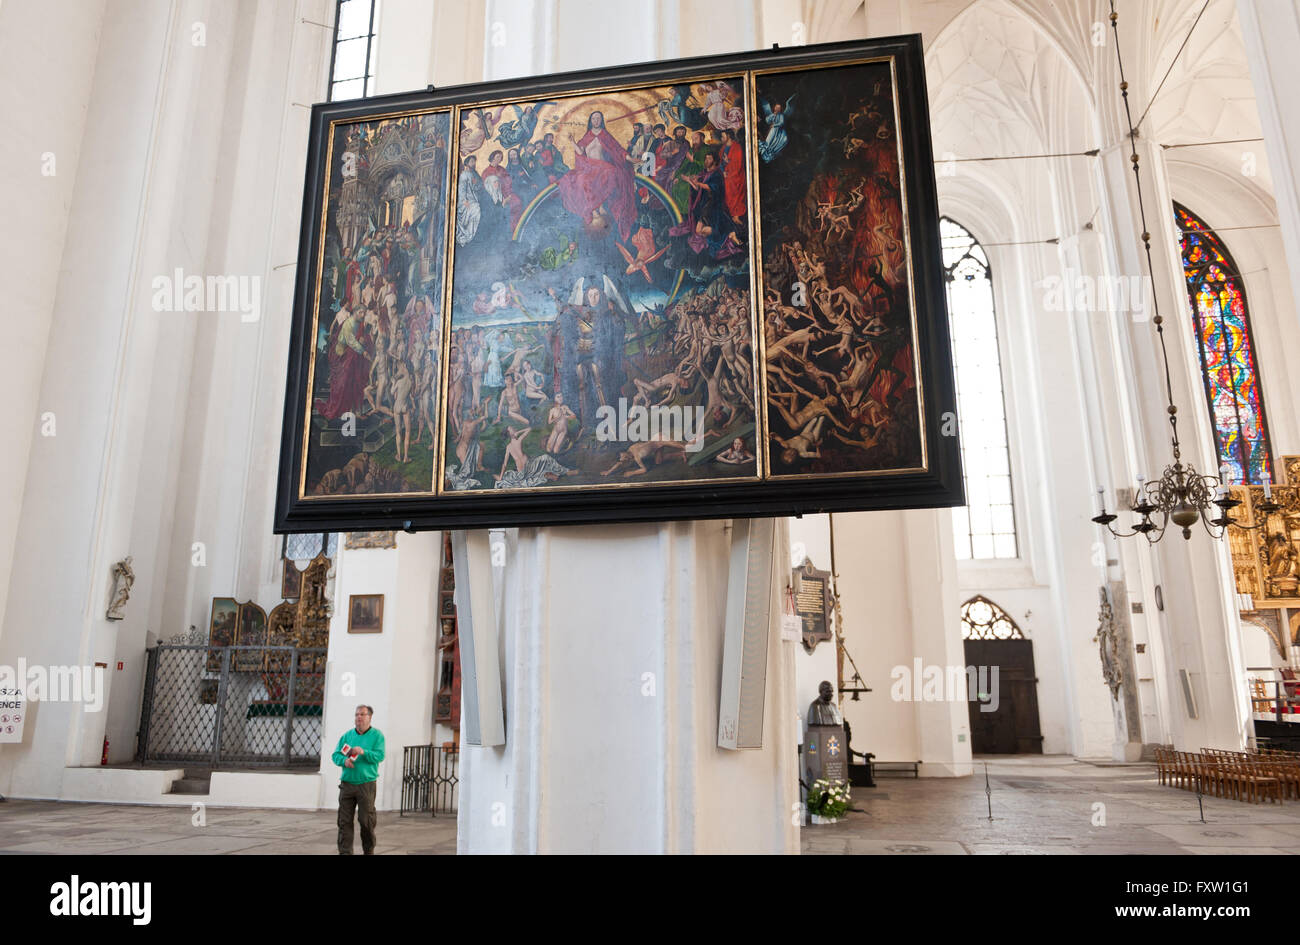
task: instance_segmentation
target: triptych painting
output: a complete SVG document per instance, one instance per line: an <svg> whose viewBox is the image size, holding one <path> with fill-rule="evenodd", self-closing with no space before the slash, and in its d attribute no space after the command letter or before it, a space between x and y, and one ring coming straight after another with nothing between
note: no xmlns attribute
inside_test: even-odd
<svg viewBox="0 0 1300 945"><path fill-rule="evenodd" d="M500 83L322 106L314 111L277 513L280 530L386 526L414 528L773 515L832 509L952 505L962 501L956 437L941 437L939 416L955 410L919 39L902 38Z"/></svg>

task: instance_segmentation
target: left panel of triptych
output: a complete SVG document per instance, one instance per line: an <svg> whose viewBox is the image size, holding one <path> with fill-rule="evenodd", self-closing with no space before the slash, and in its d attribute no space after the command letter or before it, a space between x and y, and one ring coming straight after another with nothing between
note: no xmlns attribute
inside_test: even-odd
<svg viewBox="0 0 1300 945"><path fill-rule="evenodd" d="M437 468L442 317L446 269L451 111L441 108L330 124L319 255L315 266L306 428L304 432L300 497L313 497L432 493Z"/></svg>

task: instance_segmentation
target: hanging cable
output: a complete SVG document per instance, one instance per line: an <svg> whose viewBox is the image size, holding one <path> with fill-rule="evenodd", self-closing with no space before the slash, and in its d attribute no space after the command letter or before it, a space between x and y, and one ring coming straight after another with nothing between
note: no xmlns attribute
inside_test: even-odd
<svg viewBox="0 0 1300 945"><path fill-rule="evenodd" d="M1251 143L1262 142L1266 139L1259 137L1252 137L1254 138L1233 139L1229 139L1210 141L1181 143L1173 144L1164 144L1160 145L1162 149L1167 150L1229 144Z"/></svg>
<svg viewBox="0 0 1300 945"><path fill-rule="evenodd" d="M1117 24L1118 17L1114 0L1110 0L1111 13L1109 17L1113 32L1123 105L1127 121L1132 152L1130 158L1134 174L1138 206L1143 231L1141 235L1145 251L1148 277L1154 286L1154 270L1151 253L1150 234L1146 219L1141 182L1139 158L1136 148L1137 132L1131 116L1128 92L1128 84L1124 74ZM1172 450L1176 464L1180 458L1180 446L1177 428L1177 409L1173 401L1172 382L1166 345L1163 330L1163 319L1159 311L1159 292L1152 292L1154 315L1152 320L1156 327L1163 363L1168 406L1167 410L1171 428Z"/></svg>
<svg viewBox="0 0 1300 945"><path fill-rule="evenodd" d="M935 164L1021 160L1043 159L1073 157L1097 157L1100 153L1101 148L1094 148L1086 151L1076 152L1067 152L1021 155L988 156L964 158L941 158L933 160Z"/></svg>

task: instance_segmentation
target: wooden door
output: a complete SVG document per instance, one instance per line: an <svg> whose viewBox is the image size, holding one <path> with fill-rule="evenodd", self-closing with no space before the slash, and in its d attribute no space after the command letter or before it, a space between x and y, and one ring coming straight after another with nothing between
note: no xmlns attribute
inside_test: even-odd
<svg viewBox="0 0 1300 945"><path fill-rule="evenodd" d="M998 668L998 701L996 711L980 711L989 704L973 700L969 703L972 752L978 754L997 754L1042 753L1042 736L1040 731L1032 646L1032 641L1021 639L997 640L967 640L963 642L967 666ZM991 670L986 678L991 681Z"/></svg>

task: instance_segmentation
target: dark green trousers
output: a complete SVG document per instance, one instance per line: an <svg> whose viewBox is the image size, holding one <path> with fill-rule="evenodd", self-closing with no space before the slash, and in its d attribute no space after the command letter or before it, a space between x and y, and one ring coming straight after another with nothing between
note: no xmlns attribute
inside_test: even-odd
<svg viewBox="0 0 1300 945"><path fill-rule="evenodd" d="M340 855L353 855L354 812L359 823L363 853L367 855L373 854L375 845L376 805L377 780L361 784L340 782L338 818L338 851Z"/></svg>

